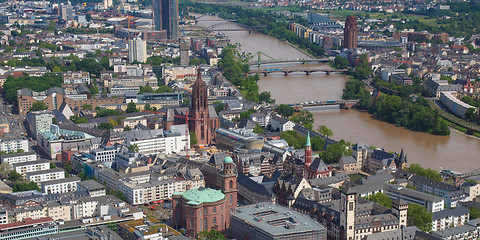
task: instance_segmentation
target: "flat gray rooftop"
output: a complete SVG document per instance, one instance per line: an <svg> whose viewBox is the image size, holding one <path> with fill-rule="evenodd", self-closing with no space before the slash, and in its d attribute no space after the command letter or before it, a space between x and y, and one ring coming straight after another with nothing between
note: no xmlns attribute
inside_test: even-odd
<svg viewBox="0 0 480 240"><path fill-rule="evenodd" d="M325 227L315 220L292 209L287 208L271 203L261 203L237 208L232 214L232 216L239 219L267 232L272 235L281 235L298 233L312 231L326 231Z"/></svg>

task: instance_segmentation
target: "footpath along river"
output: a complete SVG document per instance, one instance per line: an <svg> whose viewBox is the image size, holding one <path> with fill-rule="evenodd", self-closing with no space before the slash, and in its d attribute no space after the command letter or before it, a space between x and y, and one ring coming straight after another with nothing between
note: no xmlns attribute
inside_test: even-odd
<svg viewBox="0 0 480 240"><path fill-rule="evenodd" d="M333 139L344 139L353 143L358 142L398 152L403 148L407 155L409 164L417 163L436 170L447 169L463 172L471 171L480 167L480 140L454 131L448 136L437 136L425 133L416 132L374 119L370 114L356 110L344 110L328 108L320 111L313 111L315 122L315 127L319 125L325 125L333 131ZM323 73L317 73L307 76L303 73L286 75L280 74L274 74L267 76L261 76L258 83L260 91L269 91L278 103L293 103L317 100L336 100L341 99L342 91L347 80L345 76L337 74L327 76ZM306 55L289 45L275 38L259 33L249 33L244 31L225 32L232 42L240 44L241 51L252 53L259 51L263 52L276 59L286 59L309 58ZM206 27L218 23L219 18L215 16L205 16L199 19L199 25ZM303 65L299 64L287 66L283 65L281 67L297 68L301 67L308 68L330 68L324 64L311 64ZM271 65L267 67L277 68L281 65Z"/></svg>

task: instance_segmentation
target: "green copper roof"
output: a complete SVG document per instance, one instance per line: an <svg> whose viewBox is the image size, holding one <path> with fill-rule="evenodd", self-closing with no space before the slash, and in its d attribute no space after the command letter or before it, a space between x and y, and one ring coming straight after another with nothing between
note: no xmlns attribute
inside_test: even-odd
<svg viewBox="0 0 480 240"><path fill-rule="evenodd" d="M217 190L209 188L195 188L197 189L192 189L185 191L182 195L182 196L186 201L187 199L187 204L195 205L199 205L203 203L205 203L216 202L224 199L225 195L219 190Z"/></svg>
<svg viewBox="0 0 480 240"><path fill-rule="evenodd" d="M233 163L233 159L229 156L227 155L224 160L224 163Z"/></svg>
<svg viewBox="0 0 480 240"><path fill-rule="evenodd" d="M307 137L306 146L311 146L310 137L310 135L308 131L307 133Z"/></svg>

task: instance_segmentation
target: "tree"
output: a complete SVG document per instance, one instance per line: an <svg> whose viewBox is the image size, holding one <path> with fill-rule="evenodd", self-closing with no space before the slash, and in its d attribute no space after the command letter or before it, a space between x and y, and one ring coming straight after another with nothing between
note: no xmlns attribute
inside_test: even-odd
<svg viewBox="0 0 480 240"><path fill-rule="evenodd" d="M440 174L436 171L429 168L427 169L422 168L419 164L411 164L410 167L406 168L406 171L413 173L417 175L425 177L438 182L442 182L443 180L443 179Z"/></svg>
<svg viewBox="0 0 480 240"><path fill-rule="evenodd" d="M311 139L311 147L313 151L317 151L324 150L325 144L325 140L320 136L318 135L312 138Z"/></svg>
<svg viewBox="0 0 480 240"><path fill-rule="evenodd" d="M7 162L4 162L0 164L0 175L2 178L6 178L8 177L10 172L12 169L11 165Z"/></svg>
<svg viewBox="0 0 480 240"><path fill-rule="evenodd" d="M93 108L91 104L85 104L81 106L81 109L84 110L93 110Z"/></svg>
<svg viewBox="0 0 480 240"><path fill-rule="evenodd" d="M130 131L131 129L128 125L124 127L124 131Z"/></svg>
<svg viewBox="0 0 480 240"><path fill-rule="evenodd" d="M392 207L391 202L392 204L392 199L385 194L384 193L378 192L378 193L371 195L368 197L366 198L369 200L377 203L383 206L391 209Z"/></svg>
<svg viewBox="0 0 480 240"><path fill-rule="evenodd" d="M137 144L132 144L128 146L128 150L132 152L139 152L139 148Z"/></svg>
<svg viewBox="0 0 480 240"><path fill-rule="evenodd" d="M191 131L189 132L190 140L190 147L195 147L193 146L197 145L198 141L197 137L195 133L196 132Z"/></svg>
<svg viewBox="0 0 480 240"><path fill-rule="evenodd" d="M288 105L284 104L280 104L277 108L277 112L282 116L284 117L288 117L292 116L295 110L294 109L294 108Z"/></svg>
<svg viewBox="0 0 480 240"><path fill-rule="evenodd" d="M302 110L295 115L291 117L291 120L294 122L299 123L308 129L312 129L313 128L314 118L313 120L313 115L310 111L306 110Z"/></svg>
<svg viewBox="0 0 480 240"><path fill-rule="evenodd" d="M112 123L106 122L104 123L100 123L97 128L101 130L112 130L113 128L113 127Z"/></svg>
<svg viewBox="0 0 480 240"><path fill-rule="evenodd" d="M417 204L409 204L407 216L408 225L411 226L413 225L417 227L421 230L427 232L431 230L432 216L433 214L429 212L428 211L424 206L421 206Z"/></svg>
<svg viewBox="0 0 480 240"><path fill-rule="evenodd" d="M240 115L240 119L241 118L249 119L250 115L251 114L256 112L256 110L252 109L250 109L246 111L241 113Z"/></svg>
<svg viewBox="0 0 480 240"><path fill-rule="evenodd" d="M343 140L342 140L337 143L334 143L329 145L324 153L322 153L321 157L325 162L326 163L331 163L338 162L339 159L343 156L348 156L352 154L352 150L348 148L348 143Z"/></svg>
<svg viewBox="0 0 480 240"><path fill-rule="evenodd" d="M87 118L83 117L79 117L74 115L72 116L70 116L70 120L74 122L76 124L83 124L88 123L88 122Z"/></svg>
<svg viewBox="0 0 480 240"><path fill-rule="evenodd" d="M55 163L54 162L50 162L50 169L55 169L56 167Z"/></svg>
<svg viewBox="0 0 480 240"><path fill-rule="evenodd" d="M210 231L203 231L199 232L197 236L197 240L224 240L226 239L219 231L215 229L211 229Z"/></svg>
<svg viewBox="0 0 480 240"><path fill-rule="evenodd" d="M57 66L55 66L52 70L52 72L61 72L61 69Z"/></svg>
<svg viewBox="0 0 480 240"><path fill-rule="evenodd" d="M326 125L322 125L318 127L317 130L319 132L327 138L332 137L330 136L334 136L333 135L332 129L331 131Z"/></svg>
<svg viewBox="0 0 480 240"><path fill-rule="evenodd" d="M347 68L350 65L347 59L340 56L336 56L334 60L334 67L338 69L343 69Z"/></svg>
<svg viewBox="0 0 480 240"><path fill-rule="evenodd" d="M225 110L225 104L221 103L219 103L215 106L215 110L217 114L220 112Z"/></svg>
<svg viewBox="0 0 480 240"><path fill-rule="evenodd" d="M129 102L127 106L126 112L128 113L139 112L139 109L137 109L136 104L133 102Z"/></svg>
<svg viewBox="0 0 480 240"><path fill-rule="evenodd" d="M262 134L266 132L259 124L255 124L257 125L253 128L253 132L257 134Z"/></svg>
<svg viewBox="0 0 480 240"><path fill-rule="evenodd" d="M465 114L465 120L473 122L474 120L475 122L477 118L477 114L475 108L471 108L467 109L467 110Z"/></svg>
<svg viewBox="0 0 480 240"><path fill-rule="evenodd" d="M48 108L46 104L44 102L40 101L37 101L33 103L29 110L30 111L38 111L47 110Z"/></svg>
<svg viewBox="0 0 480 240"><path fill-rule="evenodd" d="M9 180L13 182L16 182L22 180L22 175L17 172L14 170L13 170L9 173L8 180Z"/></svg>
<svg viewBox="0 0 480 240"><path fill-rule="evenodd" d="M267 91L264 91L260 93L258 97L260 102L271 103L272 103L272 104L276 102L274 98L273 100L271 97L271 93Z"/></svg>
<svg viewBox="0 0 480 240"><path fill-rule="evenodd" d="M474 207L470 207L470 220L471 220L475 219L480 218L480 209Z"/></svg>
<svg viewBox="0 0 480 240"><path fill-rule="evenodd" d="M356 68L354 74L354 76L358 79L362 80L367 78L371 76L373 73L373 72L369 64L367 56L364 54L362 54L360 58L359 63Z"/></svg>

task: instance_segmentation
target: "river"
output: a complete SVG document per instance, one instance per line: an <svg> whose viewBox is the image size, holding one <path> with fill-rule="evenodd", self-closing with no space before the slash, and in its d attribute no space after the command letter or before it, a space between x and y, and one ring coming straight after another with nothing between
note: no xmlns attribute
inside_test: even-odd
<svg viewBox="0 0 480 240"><path fill-rule="evenodd" d="M365 112L356 110L344 110L328 108L320 111L313 111L315 126L325 125L333 131L333 139L344 139L353 143L360 142L389 150L399 152L402 148L407 155L409 164L419 164L426 167L438 170L449 169L461 172L467 172L480 167L480 139L475 138L456 132L452 130L450 136L437 136L425 133L411 131L407 129L374 119L371 115ZM280 74L274 74L264 77L263 75L258 83L260 91L269 91L278 103L292 103L316 100L334 100L341 99L342 90L347 80L345 76L337 74L327 76L320 73L307 76L302 73L286 75ZM261 51L276 59L286 59L307 58L306 55L287 44L275 38L258 33L252 33L244 32L224 32L230 39L232 43L239 43L242 51L253 53ZM214 16L205 16L199 19L199 25L204 26L212 25L218 22L208 20L219 19ZM330 68L323 64L299 64L292 67L315 68Z"/></svg>

